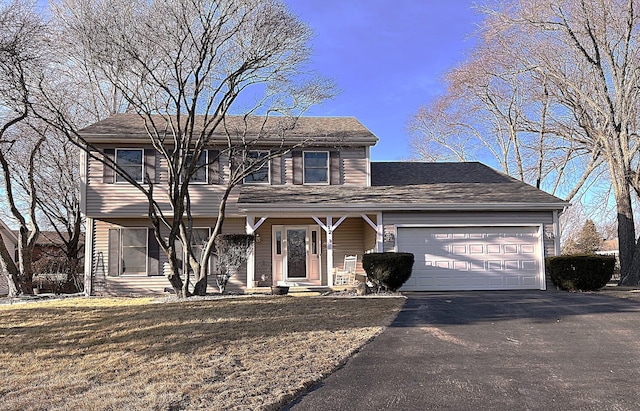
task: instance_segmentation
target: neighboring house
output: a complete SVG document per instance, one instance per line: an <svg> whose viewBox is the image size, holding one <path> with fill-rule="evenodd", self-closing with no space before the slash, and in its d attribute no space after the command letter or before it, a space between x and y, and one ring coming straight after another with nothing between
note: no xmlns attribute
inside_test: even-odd
<svg viewBox="0 0 640 411"><path fill-rule="evenodd" d="M223 231L257 234L255 247L245 269L231 279L229 289L241 290L283 283L311 287L333 286L335 271L341 269L345 255L357 255L359 272L363 253L378 251L409 251L416 256L413 274L402 290L456 290L545 289L544 256L559 254L558 216L568 203L478 163L370 162L370 149L379 140L355 118L322 118L302 117L289 137L290 144L313 138L313 144L272 160L267 168L254 174L235 190L229 202ZM163 272L166 261L150 232L145 198L131 185L119 182L111 170L85 156L83 175L83 206L87 219L87 248L85 272L91 274L91 289L94 294L140 294L161 292L170 285ZM128 160L127 166L142 178L146 173L160 188L167 178L166 165L150 146L142 120L135 114L118 114L81 130L85 138L117 162ZM215 221L219 195L228 172L223 159L198 176L191 189L196 237L207 238ZM216 156L224 145L224 136L215 136L209 153ZM277 135L256 150L255 156L279 140ZM220 138L220 147L215 147L215 138Z"/></svg>
<svg viewBox="0 0 640 411"><path fill-rule="evenodd" d="M0 234L9 253L14 256L17 249L18 240L17 237L11 229L0 219ZM8 295L8 283L7 274L4 270L0 270L1 271L0 276L0 295Z"/></svg>
<svg viewBox="0 0 640 411"><path fill-rule="evenodd" d="M69 238L68 234L64 232L59 234L57 231L41 231L38 236L32 257L34 262L46 257L55 258L66 262L66 247L63 240L60 236L64 236L65 241ZM79 247L83 247L84 243L84 233L80 233L79 240ZM82 272L83 266L82 264L79 268L80 272ZM82 261L84 256L80 255Z"/></svg>
<svg viewBox="0 0 640 411"><path fill-rule="evenodd" d="M616 257L616 262L613 275L611 280L620 280L620 268L619 249L619 245L618 238L609 239L603 240L599 250L595 253L601 255L610 255Z"/></svg>
<svg viewBox="0 0 640 411"><path fill-rule="evenodd" d="M46 271L46 274L57 274L66 273L67 262L64 251L64 247L58 233L54 231L41 231L36 242L33 252L32 258L34 263L33 267L36 272L39 268L50 269L52 272ZM18 261L18 231L9 229L0 219L0 232L7 248L13 258L14 263ZM0 295L4 295L8 293L8 286L6 273L2 273L0 277ZM85 256L81 255L77 273L81 275L84 268L83 260ZM84 234L81 234L80 240L82 245L84 241ZM34 282L36 281L37 273L34 277ZM46 263L43 259L47 259Z"/></svg>

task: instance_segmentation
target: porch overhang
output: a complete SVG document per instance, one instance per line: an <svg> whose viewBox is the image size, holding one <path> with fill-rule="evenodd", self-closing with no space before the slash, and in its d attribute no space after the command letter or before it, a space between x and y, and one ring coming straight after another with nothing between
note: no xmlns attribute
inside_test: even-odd
<svg viewBox="0 0 640 411"><path fill-rule="evenodd" d="M242 187L237 202L239 210L246 213L293 212L320 213L334 212L343 213L351 212L355 213L391 211L546 211L563 210L569 203L542 191L522 183L516 184L432 184L397 186L346 186L342 185L316 186L293 185L260 187Z"/></svg>
<svg viewBox="0 0 640 411"><path fill-rule="evenodd" d="M376 213L382 211L545 211L562 210L566 207L567 203L453 203L442 204L420 203L372 203L356 204L346 203L312 204L252 203L239 203L238 208L241 212L257 214L263 213L289 215L293 213L297 215L309 215L309 213L332 213L336 214L347 213L359 214L364 213Z"/></svg>

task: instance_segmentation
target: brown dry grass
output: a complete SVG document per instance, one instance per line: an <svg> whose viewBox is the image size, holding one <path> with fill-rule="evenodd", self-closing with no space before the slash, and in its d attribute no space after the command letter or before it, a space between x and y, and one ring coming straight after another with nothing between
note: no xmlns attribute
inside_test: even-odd
<svg viewBox="0 0 640 411"><path fill-rule="evenodd" d="M268 297L208 300L158 304L151 299L77 299L24 304L0 307L0 410L138 410L221 409L228 410L273 409L285 404L303 390L332 371L391 322L404 302L398 298L367 299Z"/></svg>

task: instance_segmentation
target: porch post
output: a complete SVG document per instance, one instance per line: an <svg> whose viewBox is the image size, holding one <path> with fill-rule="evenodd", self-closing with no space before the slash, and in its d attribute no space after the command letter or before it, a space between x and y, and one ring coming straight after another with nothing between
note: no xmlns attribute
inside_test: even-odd
<svg viewBox="0 0 640 411"><path fill-rule="evenodd" d="M377 252L381 253L382 252L384 251L384 228L382 218L382 214L380 211L377 215L377 227L376 232L377 230L376 238Z"/></svg>
<svg viewBox="0 0 640 411"><path fill-rule="evenodd" d="M253 288L255 273L255 252L254 254L255 247L254 243L248 254L247 263L247 289L252 289ZM251 215L247 215L246 220L246 234L250 235L254 234L254 217Z"/></svg>
<svg viewBox="0 0 640 411"><path fill-rule="evenodd" d="M553 211L554 240L554 244L555 256L560 256L561 252L560 242L560 238L561 236L560 231L559 214L557 210Z"/></svg>
<svg viewBox="0 0 640 411"><path fill-rule="evenodd" d="M333 226L332 217L328 216L326 219L326 224L327 228L328 228L326 232L327 236L327 276L328 286L333 286Z"/></svg>
<svg viewBox="0 0 640 411"><path fill-rule="evenodd" d="M93 260L94 258L93 253L94 229L93 218L86 217L85 226L85 242L84 246L85 250L84 253L85 257L84 266L84 292L85 296L91 296L92 292L93 278L95 274L93 270Z"/></svg>
<svg viewBox="0 0 640 411"><path fill-rule="evenodd" d="M376 232L376 252L383 252L383 232L382 217L382 213L377 213L377 223L373 223L369 217L365 214L361 214L361 216Z"/></svg>

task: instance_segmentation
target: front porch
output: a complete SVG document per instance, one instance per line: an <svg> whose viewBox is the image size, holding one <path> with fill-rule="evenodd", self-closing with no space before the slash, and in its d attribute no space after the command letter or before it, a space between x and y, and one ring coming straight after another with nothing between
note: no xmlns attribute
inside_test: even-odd
<svg viewBox="0 0 640 411"><path fill-rule="evenodd" d="M256 235L256 242L247 262L246 292L269 290L273 286L284 283L294 287L312 288L323 287L330 289L335 285L336 273L344 269L344 256L357 256L356 274L364 274L362 267L362 255L369 252L380 252L384 250L382 218L381 214L362 213L337 216L302 216L262 215L259 219L252 215L246 216L246 233ZM338 285L338 289L344 289L346 285Z"/></svg>

